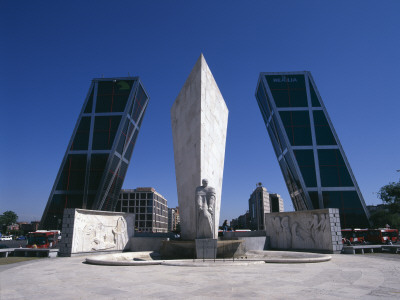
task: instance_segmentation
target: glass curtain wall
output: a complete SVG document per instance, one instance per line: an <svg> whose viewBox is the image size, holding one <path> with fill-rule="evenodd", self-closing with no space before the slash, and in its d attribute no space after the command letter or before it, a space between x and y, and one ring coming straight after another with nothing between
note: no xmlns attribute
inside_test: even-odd
<svg viewBox="0 0 400 300"><path fill-rule="evenodd" d="M326 208L340 208L341 227L369 227L369 215L362 196L344 152L336 134L310 72L275 73L261 73L259 79L256 92L256 98L276 155L291 197L295 210L306 210Z"/></svg>
<svg viewBox="0 0 400 300"><path fill-rule="evenodd" d="M64 208L78 208L113 211L118 200L119 195L132 154L149 99L138 77L130 77L126 78L109 78L93 79L62 163L41 220L41 229L61 229Z"/></svg>

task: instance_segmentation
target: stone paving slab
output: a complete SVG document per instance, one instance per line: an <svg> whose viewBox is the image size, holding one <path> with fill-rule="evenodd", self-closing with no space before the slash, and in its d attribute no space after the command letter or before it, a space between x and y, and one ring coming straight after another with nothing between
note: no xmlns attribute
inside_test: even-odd
<svg viewBox="0 0 400 300"><path fill-rule="evenodd" d="M329 262L306 264L265 264L241 266L220 266L209 268L169 266L106 266L83 264L85 257L45 259L22 264L8 269L0 267L0 299L147 299L318 299L400 299L400 255L387 253L381 254L367 254L360 256L334 254Z"/></svg>

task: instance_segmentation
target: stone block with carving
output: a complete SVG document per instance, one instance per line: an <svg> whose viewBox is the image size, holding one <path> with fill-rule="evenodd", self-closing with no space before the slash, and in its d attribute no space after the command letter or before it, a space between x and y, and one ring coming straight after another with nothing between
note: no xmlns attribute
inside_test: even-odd
<svg viewBox="0 0 400 300"><path fill-rule="evenodd" d="M342 248L341 233L341 228L339 218L334 216L339 214L338 209L334 208L292 212L270 213L264 214L266 235L270 237L270 244L272 249L278 249L282 250L289 249L302 249L322 251L333 253L340 252Z"/></svg>
<svg viewBox="0 0 400 300"><path fill-rule="evenodd" d="M129 248L129 240L134 234L134 230L135 214L116 212L97 211L80 209L64 209L62 236L60 247L60 255L67 256L76 255L82 253L89 253L122 251Z"/></svg>

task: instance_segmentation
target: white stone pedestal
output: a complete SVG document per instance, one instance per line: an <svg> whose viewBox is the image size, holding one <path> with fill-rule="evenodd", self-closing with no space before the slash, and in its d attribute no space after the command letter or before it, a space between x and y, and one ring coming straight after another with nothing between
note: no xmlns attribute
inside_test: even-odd
<svg viewBox="0 0 400 300"><path fill-rule="evenodd" d="M197 259L215 259L217 254L217 239L197 239L195 240L196 248L196 255Z"/></svg>

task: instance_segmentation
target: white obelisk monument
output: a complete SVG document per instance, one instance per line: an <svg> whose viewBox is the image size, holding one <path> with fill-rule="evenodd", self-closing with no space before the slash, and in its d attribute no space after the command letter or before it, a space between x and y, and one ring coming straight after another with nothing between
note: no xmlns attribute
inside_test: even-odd
<svg viewBox="0 0 400 300"><path fill-rule="evenodd" d="M215 188L216 199L214 217L214 237L217 237L220 213L226 139L228 116L228 109L212 74L202 54L201 54L174 103L171 109L171 115L177 189L181 227L181 235L183 239L191 240L196 238L196 224L195 189L202 184L202 179L207 179L209 186Z"/></svg>

